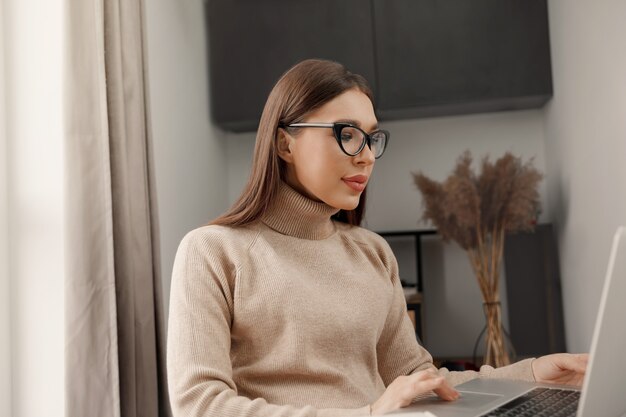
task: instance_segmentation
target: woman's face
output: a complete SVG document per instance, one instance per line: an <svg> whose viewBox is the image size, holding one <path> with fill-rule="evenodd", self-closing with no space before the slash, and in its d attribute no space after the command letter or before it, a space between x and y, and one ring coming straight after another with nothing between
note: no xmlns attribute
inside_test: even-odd
<svg viewBox="0 0 626 417"><path fill-rule="evenodd" d="M374 155L367 144L357 156L349 156L343 152L336 141L332 128L318 128L304 127L294 136L282 130L279 139L279 154L286 163L286 182L296 190L314 200L323 202L337 209L351 210L357 207L361 194L370 178L375 160ZM330 123L342 121L352 123L369 133L378 127L372 104L369 97L356 88L343 93L310 114L303 122L314 123Z"/></svg>

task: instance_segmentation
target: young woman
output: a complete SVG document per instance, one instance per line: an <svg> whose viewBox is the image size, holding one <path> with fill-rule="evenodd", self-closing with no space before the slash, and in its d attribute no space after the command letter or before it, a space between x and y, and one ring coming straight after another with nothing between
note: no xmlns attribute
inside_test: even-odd
<svg viewBox="0 0 626 417"><path fill-rule="evenodd" d="M341 416L383 414L408 405L417 395L433 392L448 401L459 397L453 386L476 377L511 378L580 385L586 368L586 355L560 354L525 360L503 368L482 367L480 372L451 372L433 367L431 355L418 344L406 308L395 258L384 239L359 226L364 213L366 189L376 159L383 155L390 133L379 129L372 102L372 93L363 77L351 73L338 63L321 60L306 60L285 72L270 94L261 117L250 178L240 198L229 211L208 225L190 232L179 246L172 279L167 356L171 402L175 416Z"/></svg>

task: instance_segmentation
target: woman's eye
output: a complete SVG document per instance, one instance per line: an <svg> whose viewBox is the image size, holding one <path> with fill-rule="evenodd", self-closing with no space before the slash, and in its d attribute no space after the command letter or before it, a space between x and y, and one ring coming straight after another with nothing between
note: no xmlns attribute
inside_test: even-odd
<svg viewBox="0 0 626 417"><path fill-rule="evenodd" d="M351 140L353 137L354 136L350 133L346 132L342 132L341 139L346 142Z"/></svg>
<svg viewBox="0 0 626 417"><path fill-rule="evenodd" d="M343 129L341 133L341 137L342 141L346 142L350 141L357 136L357 132L355 129L351 128L347 128Z"/></svg>
<svg viewBox="0 0 626 417"><path fill-rule="evenodd" d="M374 144L378 144L384 142L385 138L385 136L383 132L374 132L370 137L372 143Z"/></svg>

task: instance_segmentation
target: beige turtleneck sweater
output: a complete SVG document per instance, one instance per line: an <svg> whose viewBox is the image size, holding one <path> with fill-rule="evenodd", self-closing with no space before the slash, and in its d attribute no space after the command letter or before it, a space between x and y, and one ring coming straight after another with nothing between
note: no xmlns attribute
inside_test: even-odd
<svg viewBox="0 0 626 417"><path fill-rule="evenodd" d="M408 316L395 258L384 239L369 230L330 220L337 209L308 199L283 183L274 204L259 221L244 227L206 226L190 232L180 243L172 276L167 353L170 397L175 417L341 416L368 415L369 407L396 377L433 367L431 355L418 344ZM479 376L533 380L530 360L499 369L483 366L480 372L448 372L445 368L439 371L454 385Z"/></svg>

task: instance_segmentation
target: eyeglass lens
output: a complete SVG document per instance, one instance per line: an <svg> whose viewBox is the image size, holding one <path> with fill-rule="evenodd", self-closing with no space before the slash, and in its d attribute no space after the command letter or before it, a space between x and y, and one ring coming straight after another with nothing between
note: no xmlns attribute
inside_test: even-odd
<svg viewBox="0 0 626 417"><path fill-rule="evenodd" d="M345 151L351 155L355 155L361 151L363 145L366 140L364 133L360 130L356 128L348 126L344 126L341 130L341 143ZM375 131L370 136L370 144L372 152L376 158L380 157L385 149L386 137L385 133L381 131Z"/></svg>

